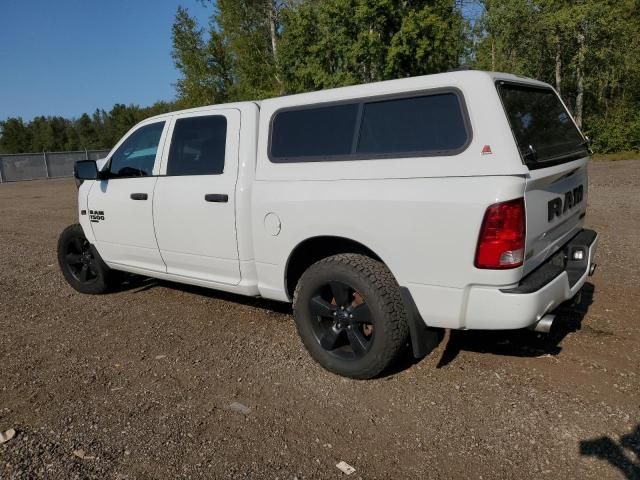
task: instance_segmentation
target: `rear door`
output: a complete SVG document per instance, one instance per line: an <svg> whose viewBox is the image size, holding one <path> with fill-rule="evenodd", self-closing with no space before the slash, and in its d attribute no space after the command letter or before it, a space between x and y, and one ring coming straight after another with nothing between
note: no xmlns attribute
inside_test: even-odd
<svg viewBox="0 0 640 480"><path fill-rule="evenodd" d="M240 272L235 219L235 193L238 170L240 111L235 109L221 109L205 112L175 115L169 135L171 142L163 157L162 174L156 183L153 206L156 237L162 258L166 264L168 273L195 279L224 284L239 284Z"/></svg>
<svg viewBox="0 0 640 480"><path fill-rule="evenodd" d="M526 240L524 274L528 273L539 265L581 229L584 222L587 194L587 163L589 154L586 142L563 103L553 89L512 82L498 82L498 88L502 102L523 162L528 166L530 173L525 186L526 226Z"/></svg>

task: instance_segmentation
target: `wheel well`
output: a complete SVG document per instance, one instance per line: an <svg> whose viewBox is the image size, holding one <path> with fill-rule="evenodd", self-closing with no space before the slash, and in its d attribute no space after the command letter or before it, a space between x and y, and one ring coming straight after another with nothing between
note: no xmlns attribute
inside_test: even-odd
<svg viewBox="0 0 640 480"><path fill-rule="evenodd" d="M341 237L329 236L321 236L308 239L299 244L293 251L290 256L287 264L285 281L288 295L292 298L296 286L300 278L307 268L316 262L324 258L334 255L344 253L357 253L368 256L377 260L382 260L372 250L360 243L353 240Z"/></svg>

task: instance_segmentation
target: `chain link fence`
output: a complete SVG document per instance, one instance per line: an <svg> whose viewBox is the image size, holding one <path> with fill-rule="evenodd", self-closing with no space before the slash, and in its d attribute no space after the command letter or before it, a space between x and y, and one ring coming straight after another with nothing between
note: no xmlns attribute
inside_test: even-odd
<svg viewBox="0 0 640 480"><path fill-rule="evenodd" d="M16 154L0 154L0 183L28 180L69 177L73 175L73 167L75 162L81 160L95 160L106 157L110 150L84 150L82 151L56 152L51 152Z"/></svg>

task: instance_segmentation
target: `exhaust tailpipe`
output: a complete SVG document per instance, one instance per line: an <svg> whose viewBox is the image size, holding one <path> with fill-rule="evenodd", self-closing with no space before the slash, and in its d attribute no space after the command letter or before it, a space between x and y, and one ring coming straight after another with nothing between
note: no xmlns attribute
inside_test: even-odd
<svg viewBox="0 0 640 480"><path fill-rule="evenodd" d="M530 327L533 331L544 333L549 333L550 330L555 319L555 315L551 314L548 314L543 316L543 317Z"/></svg>

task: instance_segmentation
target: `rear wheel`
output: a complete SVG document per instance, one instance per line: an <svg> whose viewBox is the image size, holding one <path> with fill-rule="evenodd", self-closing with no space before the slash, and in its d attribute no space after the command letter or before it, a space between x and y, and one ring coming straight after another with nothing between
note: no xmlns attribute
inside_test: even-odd
<svg viewBox="0 0 640 480"><path fill-rule="evenodd" d="M374 377L387 368L403 349L408 339L408 327L398 285L390 271L380 262L366 256L355 254L341 254L326 258L312 265L302 276L294 294L294 315L298 331L305 346L315 360L328 370L347 377L364 379Z"/></svg>
<svg viewBox="0 0 640 480"><path fill-rule="evenodd" d="M80 225L76 224L68 227L62 232L59 238L57 252L59 266L67 282L77 291L88 294L98 294L106 292L110 285L112 272L102 260L93 246L88 242Z"/></svg>

